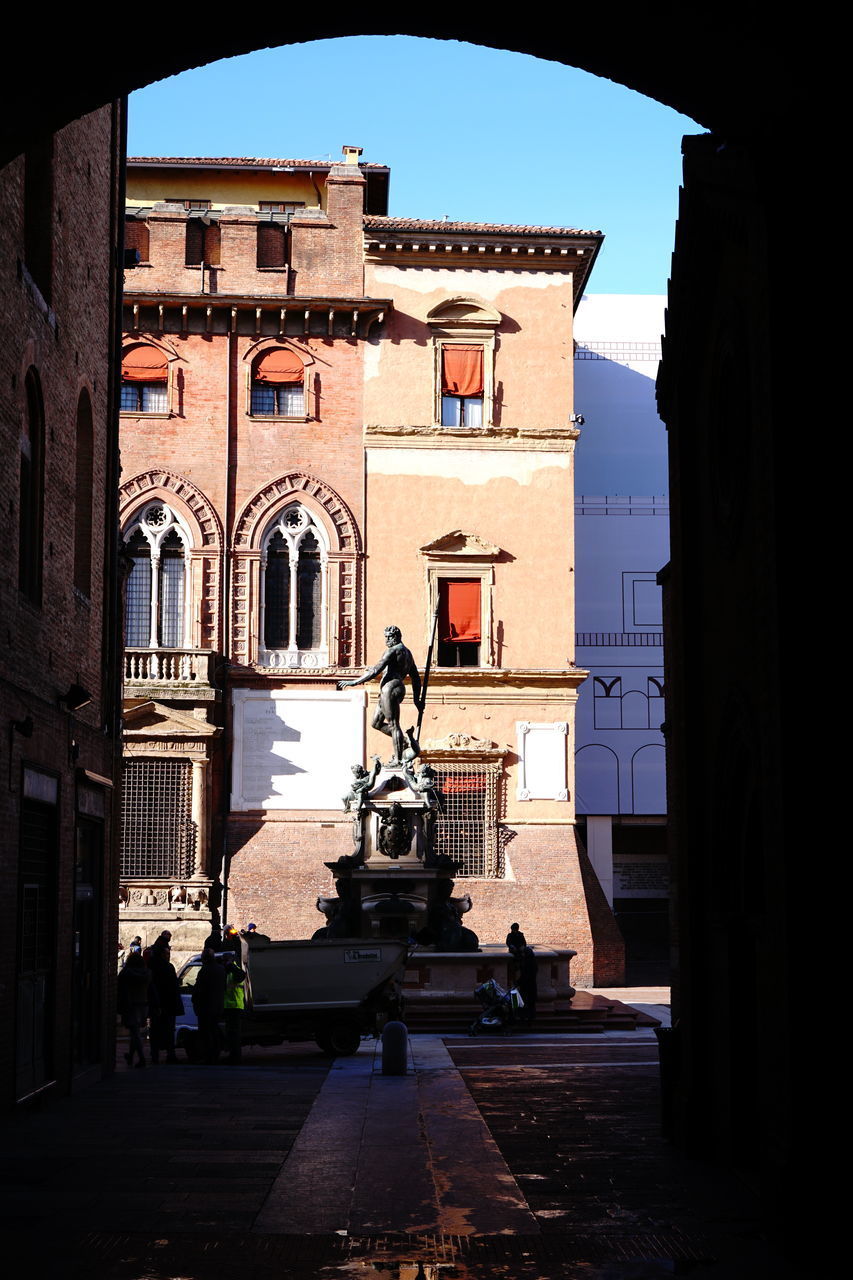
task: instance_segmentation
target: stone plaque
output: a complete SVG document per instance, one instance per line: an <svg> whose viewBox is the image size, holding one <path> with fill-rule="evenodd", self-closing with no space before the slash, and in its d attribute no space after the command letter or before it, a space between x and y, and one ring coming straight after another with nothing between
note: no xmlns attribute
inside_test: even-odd
<svg viewBox="0 0 853 1280"><path fill-rule="evenodd" d="M231 808L237 811L264 809L341 809L343 796L349 787L351 765L364 759L364 691L308 690L304 691L247 689L233 691L234 741Z"/></svg>
<svg viewBox="0 0 853 1280"><path fill-rule="evenodd" d="M613 867L613 893L615 898L643 898L664 899L669 897L668 859L664 856L648 858L636 857L614 860Z"/></svg>

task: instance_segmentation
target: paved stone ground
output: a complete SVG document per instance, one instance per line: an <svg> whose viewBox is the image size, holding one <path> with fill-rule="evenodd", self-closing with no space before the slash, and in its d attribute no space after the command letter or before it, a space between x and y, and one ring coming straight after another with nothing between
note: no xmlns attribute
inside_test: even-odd
<svg viewBox="0 0 853 1280"><path fill-rule="evenodd" d="M3 1213L26 1252L21 1262L29 1276L89 1280L354 1280L651 1280L690 1273L701 1280L793 1275L760 1228L757 1209L742 1189L673 1153L659 1138L656 1045L650 1031L594 1036L525 1036L489 1039L411 1037L414 1070L405 1077L381 1077L372 1046L331 1066L308 1045L253 1053L241 1067L164 1067L125 1071L71 1098L14 1117L0 1138Z"/></svg>

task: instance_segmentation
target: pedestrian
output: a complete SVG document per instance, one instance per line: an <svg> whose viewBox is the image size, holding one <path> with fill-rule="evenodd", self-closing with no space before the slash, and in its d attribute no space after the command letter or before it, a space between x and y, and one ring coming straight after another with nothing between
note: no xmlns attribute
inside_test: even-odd
<svg viewBox="0 0 853 1280"><path fill-rule="evenodd" d="M216 1064L221 1050L221 1036L219 1024L223 1016L226 985L225 969L218 961L212 948L206 947L203 952L201 964L192 995L192 1002L197 1018L202 1058L208 1064Z"/></svg>
<svg viewBox="0 0 853 1280"><path fill-rule="evenodd" d="M150 963L151 954L155 948L162 947L170 948L172 933L168 930L163 930L157 938L154 943L144 949L143 954L146 963Z"/></svg>
<svg viewBox="0 0 853 1280"><path fill-rule="evenodd" d="M223 935L222 946L222 951L229 951L234 953L235 959L240 960L242 955L241 939L240 934L234 925L230 925L226 927Z"/></svg>
<svg viewBox="0 0 853 1280"><path fill-rule="evenodd" d="M149 964L151 977L158 994L159 1009L151 1015L150 1043L152 1065L157 1065L160 1051L165 1052L167 1063L173 1064L178 1062L175 1050L175 1024L176 1016L183 1013L183 1007L176 970L170 959L171 951L168 945L160 945L160 939L151 949Z"/></svg>
<svg viewBox="0 0 853 1280"><path fill-rule="evenodd" d="M242 1022L245 1005L245 984L246 974L236 960L231 960L225 965L226 984L224 1000L224 1013L226 1040L228 1051L228 1061L233 1064L237 1064L241 1061L242 1045Z"/></svg>
<svg viewBox="0 0 853 1280"><path fill-rule="evenodd" d="M117 991L118 1008L123 1024L130 1032L130 1046L125 1058L128 1066L133 1066L134 1055L138 1056L137 1068L145 1068L142 1033L152 1009L159 1010L159 998L150 973L139 949L131 952L118 978Z"/></svg>
<svg viewBox="0 0 853 1280"><path fill-rule="evenodd" d="M527 945L525 936L520 930L519 923L512 923L510 930L506 938L506 945L509 951L515 956Z"/></svg>

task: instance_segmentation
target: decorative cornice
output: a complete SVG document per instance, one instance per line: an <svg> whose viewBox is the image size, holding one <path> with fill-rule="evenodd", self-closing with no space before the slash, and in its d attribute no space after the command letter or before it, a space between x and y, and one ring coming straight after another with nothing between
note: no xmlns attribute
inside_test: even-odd
<svg viewBox="0 0 853 1280"><path fill-rule="evenodd" d="M540 447L543 451L572 452L581 432L577 428L569 426L539 427L506 427L460 428L437 425L395 425L368 423L364 429L366 447L433 447L438 440L446 448L470 448L519 447L527 449Z"/></svg>
<svg viewBox="0 0 853 1280"><path fill-rule="evenodd" d="M469 560L473 557L493 559L499 555L501 550L499 546L487 542L476 534L457 529L447 533L420 547L420 552L426 556L459 556Z"/></svg>
<svg viewBox="0 0 853 1280"><path fill-rule="evenodd" d="M542 669L530 670L480 667L482 668L434 668L431 673L428 697L428 702L454 699L454 689L467 695L486 689L517 690L522 693L529 688L532 699L539 699L541 690L550 688L565 695L578 688L589 676L588 670L576 667L560 669Z"/></svg>

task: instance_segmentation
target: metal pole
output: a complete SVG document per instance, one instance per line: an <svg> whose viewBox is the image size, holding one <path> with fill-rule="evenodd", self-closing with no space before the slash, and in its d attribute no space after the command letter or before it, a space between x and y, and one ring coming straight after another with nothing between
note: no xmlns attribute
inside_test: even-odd
<svg viewBox="0 0 853 1280"><path fill-rule="evenodd" d="M419 712L415 738L419 743L422 723L426 702L429 679L438 621L439 605L437 600L434 616L430 642L426 660Z"/></svg>

